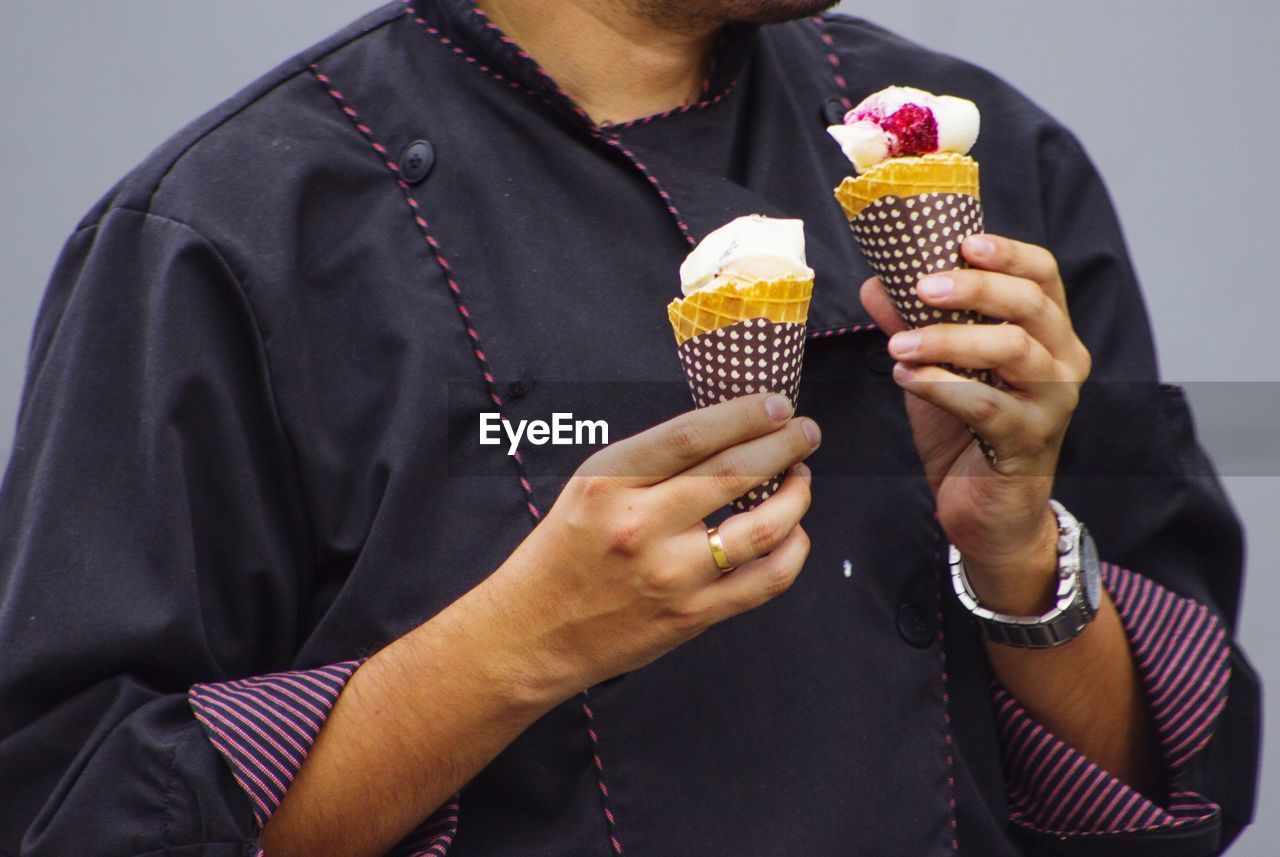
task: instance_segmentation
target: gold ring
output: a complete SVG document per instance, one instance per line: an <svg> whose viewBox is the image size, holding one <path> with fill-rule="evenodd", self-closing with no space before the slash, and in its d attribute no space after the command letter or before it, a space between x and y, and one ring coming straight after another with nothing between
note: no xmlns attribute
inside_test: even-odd
<svg viewBox="0 0 1280 857"><path fill-rule="evenodd" d="M722 573L733 570L735 567L730 561L728 557L717 527L712 527L707 530L707 536L710 548L714 561Z"/></svg>

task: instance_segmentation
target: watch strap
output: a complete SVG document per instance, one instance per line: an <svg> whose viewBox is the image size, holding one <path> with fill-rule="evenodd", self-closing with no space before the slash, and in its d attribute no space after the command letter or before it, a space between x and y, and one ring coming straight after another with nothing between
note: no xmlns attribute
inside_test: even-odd
<svg viewBox="0 0 1280 857"><path fill-rule="evenodd" d="M1048 648L1064 644L1079 635L1095 617L1084 592L1082 577L1083 539L1089 538L1082 525L1058 501L1050 500L1050 506L1058 522L1058 563L1054 607L1040 616L1018 616L996 612L982 606L966 575L962 556L954 545L950 546L949 558L953 588L958 599L974 618L986 637L995 642L1022 648Z"/></svg>

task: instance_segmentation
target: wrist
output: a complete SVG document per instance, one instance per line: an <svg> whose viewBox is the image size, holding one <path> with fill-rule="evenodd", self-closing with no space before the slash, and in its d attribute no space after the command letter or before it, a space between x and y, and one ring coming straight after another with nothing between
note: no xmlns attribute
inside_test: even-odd
<svg viewBox="0 0 1280 857"><path fill-rule="evenodd" d="M560 689L566 686L538 655L528 638L529 626L516 615L515 606L496 591L491 578L484 581L401 640L412 649L411 659L427 670L440 663L447 664L461 694L487 699L491 715L500 719L530 723L577 691Z"/></svg>
<svg viewBox="0 0 1280 857"><path fill-rule="evenodd" d="M965 557L965 570L971 586L982 605L996 612L1017 616L1036 616L1044 614L1053 607L1058 577L1058 526L1056 517L1047 505L1039 526L1026 544L995 556Z"/></svg>
<svg viewBox="0 0 1280 857"><path fill-rule="evenodd" d="M483 654L477 665L478 672L493 689L517 707L536 711L539 716L582 690L589 684L580 674L574 659L560 656L552 642L556 635L546 620L555 612L540 605L529 593L521 591L520 583L531 576L517 572L508 574L505 566L466 595L469 620L484 639Z"/></svg>

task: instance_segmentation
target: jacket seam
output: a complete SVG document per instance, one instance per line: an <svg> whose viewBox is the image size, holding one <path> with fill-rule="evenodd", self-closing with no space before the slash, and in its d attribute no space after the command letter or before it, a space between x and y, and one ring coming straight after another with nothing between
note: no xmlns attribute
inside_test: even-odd
<svg viewBox="0 0 1280 857"><path fill-rule="evenodd" d="M819 15L810 19L825 50L825 61L831 66L830 71L831 77L838 91L838 97L846 111L850 110L854 107L849 95L849 87L848 82L843 73L843 66L838 54L834 39L829 30L827 17Z"/></svg>
<svg viewBox="0 0 1280 857"><path fill-rule="evenodd" d="M955 749L950 711L951 705L949 667L947 653L944 607L944 591L947 581L946 568L942 551L945 534L935 513L933 523L934 559L940 566L935 584L935 607L936 611L939 678L941 689L944 752L946 765L947 803L947 818L950 837L950 849L954 854L960 851L958 827L954 755Z"/></svg>

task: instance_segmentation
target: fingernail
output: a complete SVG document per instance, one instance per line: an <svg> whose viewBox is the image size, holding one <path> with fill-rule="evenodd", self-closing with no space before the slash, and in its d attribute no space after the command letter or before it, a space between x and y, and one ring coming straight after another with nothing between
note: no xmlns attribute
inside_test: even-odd
<svg viewBox="0 0 1280 857"><path fill-rule="evenodd" d="M943 298L950 294L954 287L954 282L951 277L940 276L926 278L919 283L918 291L921 296L927 298Z"/></svg>
<svg viewBox="0 0 1280 857"><path fill-rule="evenodd" d="M897 363L894 367L893 372L895 379L900 382L906 382L911 380L915 374L915 368L903 363Z"/></svg>
<svg viewBox="0 0 1280 857"><path fill-rule="evenodd" d="M978 235L970 237L966 242L966 247L970 255L982 258L988 258L994 256L996 250L994 242L984 236Z"/></svg>
<svg viewBox="0 0 1280 857"><path fill-rule="evenodd" d="M818 426L814 421L805 419L801 428L807 440L815 447L820 444L822 435Z"/></svg>
<svg viewBox="0 0 1280 857"><path fill-rule="evenodd" d="M811 481L812 476L812 472L808 466L802 463L793 466L794 473L806 481Z"/></svg>
<svg viewBox="0 0 1280 857"><path fill-rule="evenodd" d="M918 331L907 331L901 332L893 336L890 341L890 347L893 352L900 355L907 355L917 350L920 344L922 336Z"/></svg>
<svg viewBox="0 0 1280 857"><path fill-rule="evenodd" d="M765 408L768 415L773 421L778 422L784 421L791 415L792 407L789 399L784 396L778 395L770 395L765 402Z"/></svg>

